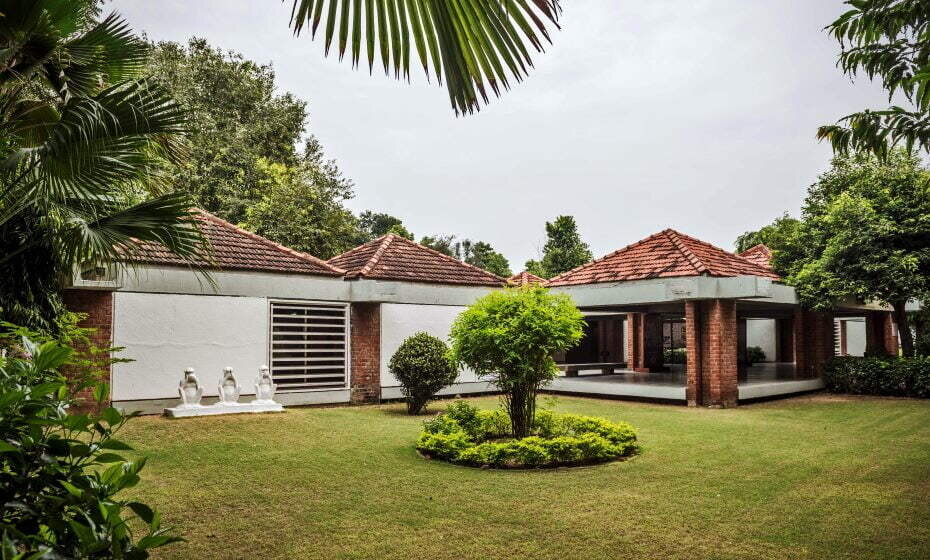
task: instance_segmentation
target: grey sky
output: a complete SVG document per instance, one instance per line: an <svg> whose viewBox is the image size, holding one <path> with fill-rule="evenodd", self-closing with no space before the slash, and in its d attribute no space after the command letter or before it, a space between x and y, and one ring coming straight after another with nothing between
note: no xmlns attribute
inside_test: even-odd
<svg viewBox="0 0 930 560"><path fill-rule="evenodd" d="M274 63L279 86L310 102L311 130L356 186L355 210L373 209L398 215L416 235L450 233L488 241L508 257L515 272L543 246L543 222L560 214L574 214L596 257L669 226L729 249L738 233L759 227L786 210L796 213L808 185L827 167L831 150L813 138L817 127L855 110L886 104L881 89L862 80L854 85L835 68L838 46L821 29L843 11L841 0L565 0L562 27L545 53L535 55L536 68L526 80L474 116L455 118L444 91L415 74L412 85L356 70L332 57L323 59L321 43L291 36L287 24L291 4L270 0L115 0L109 4L152 39L183 41L194 34L257 61Z"/></svg>

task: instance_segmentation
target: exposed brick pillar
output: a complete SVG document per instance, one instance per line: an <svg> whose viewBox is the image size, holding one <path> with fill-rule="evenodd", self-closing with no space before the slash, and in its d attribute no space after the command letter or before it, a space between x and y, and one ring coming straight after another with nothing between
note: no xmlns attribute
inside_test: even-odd
<svg viewBox="0 0 930 560"><path fill-rule="evenodd" d="M899 356L899 340L895 322L892 313L888 312L883 313L884 318L882 332L882 340L885 353L890 356Z"/></svg>
<svg viewBox="0 0 930 560"><path fill-rule="evenodd" d="M713 300L685 302L687 362L688 379L686 393L689 406L735 407L738 399L738 375L737 322L735 300Z"/></svg>
<svg viewBox="0 0 930 560"><path fill-rule="evenodd" d="M688 406L700 406L703 402L702 377L702 365L703 361L701 353L702 348L701 344L702 316L701 301L686 301L685 306L685 337L687 357L686 367L687 377L686 395Z"/></svg>
<svg viewBox="0 0 930 560"><path fill-rule="evenodd" d="M638 313L628 313L625 327L627 342L627 367L635 371L642 371L644 367L643 362L642 337L642 314Z"/></svg>
<svg viewBox="0 0 930 560"><path fill-rule="evenodd" d="M661 315L652 313L643 314L642 327L643 369L648 372L657 372L664 370L663 341L663 325Z"/></svg>
<svg viewBox="0 0 930 560"><path fill-rule="evenodd" d="M380 383L380 333L381 329L380 304L376 303L352 303L351 308L351 399L352 403L378 402L381 396Z"/></svg>
<svg viewBox="0 0 930 560"><path fill-rule="evenodd" d="M893 316L891 312L881 311L870 311L865 314L866 340L866 355L873 356L881 356L886 355L897 356L899 351L897 334L895 328Z"/></svg>
<svg viewBox="0 0 930 560"><path fill-rule="evenodd" d="M793 320L790 318L775 319L776 331L776 353L775 362L790 362L794 360L794 343Z"/></svg>
<svg viewBox="0 0 930 560"><path fill-rule="evenodd" d="M835 352L834 335L834 318L831 312L810 312L811 334L811 345L809 353L809 364L808 377L814 378L822 375L826 364L833 358Z"/></svg>
<svg viewBox="0 0 930 560"><path fill-rule="evenodd" d="M737 356L738 380L743 381L747 378L748 370L748 321L744 318L742 319L737 319Z"/></svg>
<svg viewBox="0 0 930 560"><path fill-rule="evenodd" d="M112 291L96 290L67 289L62 292L62 298L65 306L69 311L86 315L84 319L79 322L78 326L95 330L88 337L91 344L101 349L111 348L113 344L113 312L114 300ZM78 399L83 400L88 404L92 404L91 389L87 389L81 394L77 395ZM103 381L110 383L111 369L108 365ZM80 353L89 350L83 345L76 345L75 351ZM101 360L107 356L100 356Z"/></svg>
<svg viewBox="0 0 930 560"><path fill-rule="evenodd" d="M701 334L703 383L702 381L703 401L704 406L723 407L736 406L738 397L737 346L737 328L736 305L734 300L717 299L704 302L704 323Z"/></svg>

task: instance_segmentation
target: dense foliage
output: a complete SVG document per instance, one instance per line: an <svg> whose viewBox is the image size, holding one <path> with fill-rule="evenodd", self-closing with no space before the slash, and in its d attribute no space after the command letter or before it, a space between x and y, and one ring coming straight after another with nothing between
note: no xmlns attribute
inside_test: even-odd
<svg viewBox="0 0 930 560"><path fill-rule="evenodd" d="M469 466L505 468L536 468L597 463L632 455L638 451L635 430L627 423L614 423L598 418L541 411L537 414L531 434L525 437L500 441L510 435L510 425L507 413L502 410L479 410L463 400L450 405L445 413L430 421L424 423L424 429L417 442L417 449L427 456Z"/></svg>
<svg viewBox="0 0 930 560"><path fill-rule="evenodd" d="M342 204L354 195L352 183L343 177L335 162L324 159L322 147L307 131L308 115L306 102L288 93L277 94L273 67L249 61L236 52L225 52L211 46L204 39L191 39L186 46L170 42L157 43L148 69L156 80L189 110L190 149L188 157L167 169L172 183L192 196L198 206L236 224L241 224L275 241L323 258L329 258L361 242L357 220Z"/></svg>
<svg viewBox="0 0 930 560"><path fill-rule="evenodd" d="M145 78L149 49L115 13L98 21L98 3L90 0L21 2L5 0L0 2L4 25L0 26L0 162L0 278L0 305L5 319L49 331L62 308L57 293L58 282L80 264L107 264L117 259L131 260L136 246L147 241L159 242L183 258L201 254L205 244L193 221L187 195L167 192L168 181L158 172L166 162L178 162L183 156L186 115L165 89Z"/></svg>
<svg viewBox="0 0 930 560"><path fill-rule="evenodd" d="M581 238L574 217L570 216L559 216L552 222L547 222L545 226L547 238L540 261L530 260L525 263L525 269L531 273L544 278L550 278L589 262L593 257L589 247Z"/></svg>
<svg viewBox="0 0 930 560"><path fill-rule="evenodd" d="M359 215L359 225L362 237L359 242L367 242L382 236L388 233L392 233L410 240L414 240L414 235L407 230L400 218L384 213L374 212L370 210L366 210Z"/></svg>
<svg viewBox="0 0 930 560"><path fill-rule="evenodd" d="M784 216L757 232L749 232L740 237L737 244L760 240L773 251L773 266L796 290L803 305L816 309L830 309L840 300L875 301L893 306L905 356L916 352L911 329L903 327L919 317L907 318L906 301L926 299L930 293L930 177L917 157L902 150L893 150L884 161L865 154L834 157L831 170L821 175L809 189L800 220ZM913 324L922 334L921 324Z"/></svg>
<svg viewBox="0 0 930 560"><path fill-rule="evenodd" d="M418 332L404 340L392 357L389 363L389 370L400 383L407 405L408 414L419 414L436 393L454 382L457 376L457 371L448 359L448 348L443 341L425 332Z"/></svg>
<svg viewBox="0 0 930 560"><path fill-rule="evenodd" d="M512 275L509 263L504 255L496 251L489 243L481 241L475 242L469 239L459 239L454 235L435 235L422 237L419 243L425 246L502 277L506 278Z"/></svg>
<svg viewBox="0 0 930 560"><path fill-rule="evenodd" d="M513 81L521 81L532 64L528 47L542 51L542 39L549 40L547 22L555 24L560 8L560 0L460 2L439 2L424 0L408 0L404 2L379 2L372 0L347 0L294 0L291 23L296 35L307 29L314 37L321 24L325 37L325 53L336 42L340 58L349 53L354 67L358 65L365 49L370 72L376 61L376 47L386 74L393 73L396 78L409 78L412 46L427 77L432 73L439 85L445 81L452 105L457 113L473 112L479 108L481 99L486 103L491 92L497 95Z"/></svg>
<svg viewBox="0 0 930 560"><path fill-rule="evenodd" d="M120 499L117 494L136 485L145 459L128 461L117 452L131 448L114 437L131 418L112 408L104 408L98 413L71 412L77 403L72 395L90 386L91 380L66 380L59 369L70 364L72 371L79 363L72 360L72 349L53 340L38 344L24 337L20 348L12 354L26 356L0 358L0 484L0 500L4 505L0 518L3 558L147 558L150 550L180 540L161 526L159 515L144 503ZM99 404L107 399L107 386L99 382L92 391Z"/></svg>
<svg viewBox="0 0 930 560"><path fill-rule="evenodd" d="M926 126L930 113L930 7L925 0L846 0L850 8L827 28L840 44L842 50L839 59L839 65L843 72L853 78L862 73L870 80L880 80L891 101L895 95L903 96L912 107L892 106L886 109L856 112L841 119L837 124L820 127L817 137L829 140L836 151L844 153L851 151L870 151L881 157L887 155L890 145L903 144L909 150L915 146L930 151L930 129Z"/></svg>
<svg viewBox="0 0 930 560"><path fill-rule="evenodd" d="M735 245L737 253L741 253L757 245L762 244L773 250L783 248L788 241L796 234L797 229L801 222L798 219L791 217L786 213L769 224L763 227L758 230L745 232L737 237Z"/></svg>
<svg viewBox="0 0 930 560"><path fill-rule="evenodd" d="M823 378L827 388L831 392L840 393L930 398L930 357L923 356L910 358L864 357L837 357L827 364Z"/></svg>
<svg viewBox="0 0 930 560"><path fill-rule="evenodd" d="M502 398L511 420L514 437L526 437L534 423L537 391L554 378L558 371L552 356L573 347L583 336L583 317L568 295L562 294L551 294L542 286L530 285L496 291L480 299L458 316L451 329L452 357L457 365L470 367L479 377L489 379L503 394Z"/></svg>

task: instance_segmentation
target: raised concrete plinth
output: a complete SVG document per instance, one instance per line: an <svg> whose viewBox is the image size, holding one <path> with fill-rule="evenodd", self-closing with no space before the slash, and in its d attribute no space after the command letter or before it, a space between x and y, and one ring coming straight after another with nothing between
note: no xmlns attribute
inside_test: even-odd
<svg viewBox="0 0 930 560"><path fill-rule="evenodd" d="M275 402L269 403L254 403L216 404L212 405L182 406L164 409L164 414L169 417L175 418L216 415L250 413L283 412L283 406L279 403Z"/></svg>

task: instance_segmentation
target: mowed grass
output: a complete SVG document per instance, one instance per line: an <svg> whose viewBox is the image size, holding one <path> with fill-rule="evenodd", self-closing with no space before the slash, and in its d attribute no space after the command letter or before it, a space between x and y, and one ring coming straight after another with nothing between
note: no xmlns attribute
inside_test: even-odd
<svg viewBox="0 0 930 560"><path fill-rule="evenodd" d="M538 471L493 471L454 466L421 458L412 447L424 418L405 416L400 405L287 410L281 415L210 417L180 420L149 417L133 420L122 437L150 458L140 485L132 492L160 508L166 522L181 531L188 541L162 550L160 558L527 558L560 560L622 558L930 558L930 401L836 397L816 395L723 411L559 396L554 409L627 421L638 427L643 452L632 460L585 468ZM496 407L496 397L472 399L479 407Z"/></svg>

